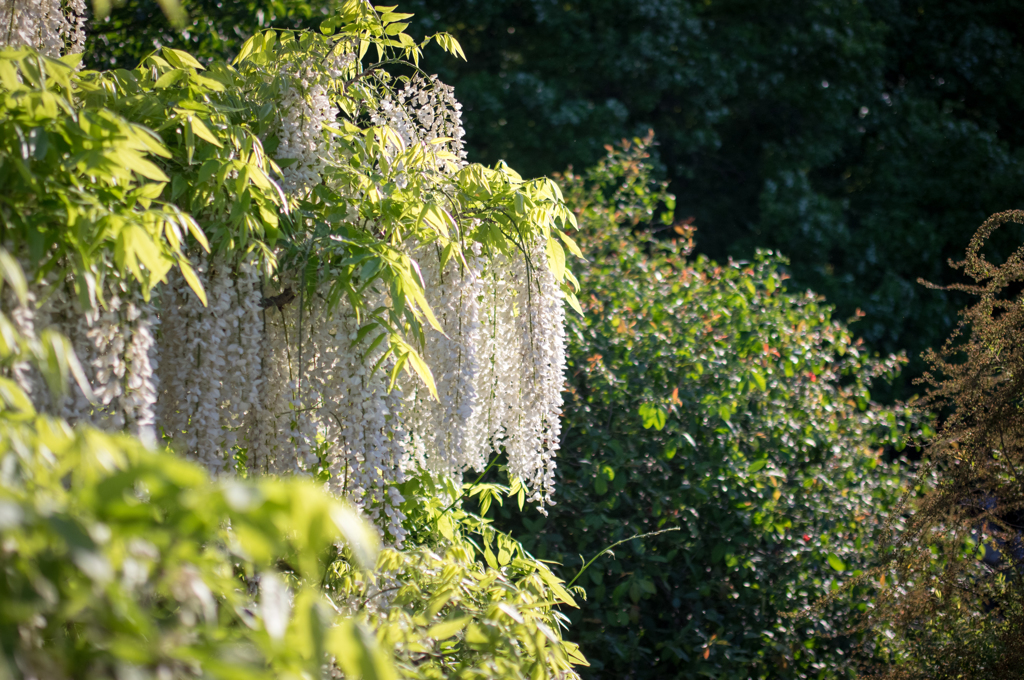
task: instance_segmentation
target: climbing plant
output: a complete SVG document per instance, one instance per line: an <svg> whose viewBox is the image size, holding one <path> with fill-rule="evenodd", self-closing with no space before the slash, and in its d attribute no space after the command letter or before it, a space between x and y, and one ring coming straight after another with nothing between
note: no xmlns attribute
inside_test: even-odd
<svg viewBox="0 0 1024 680"><path fill-rule="evenodd" d="M20 503L2 529L20 547L3 555L2 569L11 599L42 600L6 622L4 653L18 677L33 677L45 657L73 678L90 672L230 676L230 654L248 654L252 672L427 677L575 677L570 666L587 662L560 634L566 620L556 607L576 604L555 575L513 540L458 508L462 474L503 453L513 488L543 509L553 495L563 381L565 304L580 309L566 255L580 254L569 234L576 221L551 180L525 180L504 164L489 168L467 162L458 104L451 89L418 67L429 43L461 56L459 42L443 33L416 42L405 32L410 15L352 0L312 31L262 31L244 43L234 60L202 62L185 51L163 47L131 70L85 71L72 34L81 8L60 6L67 26L51 22L52 6L12 2L0 6L13 26L28 17L35 29L4 33L0 55L0 233L3 417L24 424L35 458L5 439L0 457L27 470L4 482L3 493ZM382 557L357 559L340 541L347 502L376 527L359 545L384 540ZM66 534L45 515L47 494L56 494L81 531ZM321 508L308 544L293 555L285 545L316 508ZM65 642L31 629L42 625L99 630ZM55 592L31 574L68 556ZM171 637L186 636L197 645L168 654L146 620ZM80 619L66 614L75 593L107 584L107 595L78 600ZM62 474L95 457L102 470L69 480ZM269 474L318 484L330 499L299 482L252 481ZM166 445L191 463L148 451ZM152 532L157 550L131 547ZM158 564L191 574L179 581ZM120 605L141 608L135 620Z"/></svg>
<svg viewBox="0 0 1024 680"><path fill-rule="evenodd" d="M168 48L148 56L136 71L76 72L74 55L55 59L27 49L4 55L3 177L9 189L3 211L4 245L30 272L29 305L8 304L23 333L55 324L74 344L96 400L81 389L52 406L61 415L155 438L157 433L213 471L294 472L323 477L336 492L365 507L400 543L403 531L394 483L413 470L456 476L468 467L482 469L489 451L508 450L514 473L539 501L550 497L561 396L563 298L576 305L564 256L574 219L550 180L525 181L503 164L491 169L466 162L458 106L448 88L416 67L428 41L458 54L458 42L442 33L417 44L404 32L406 15L351 2L316 33L264 32L247 41L233 63L204 66L186 53ZM40 405L50 399L28 370L13 373Z"/></svg>

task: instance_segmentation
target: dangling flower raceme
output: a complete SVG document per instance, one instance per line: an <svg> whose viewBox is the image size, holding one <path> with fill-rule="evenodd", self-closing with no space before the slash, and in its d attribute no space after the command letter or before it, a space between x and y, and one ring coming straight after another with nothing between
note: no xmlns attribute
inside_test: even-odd
<svg viewBox="0 0 1024 680"><path fill-rule="evenodd" d="M73 350L80 363L88 394L74 381L63 395L53 393L41 374L24 361L15 361L9 370L10 376L31 399L38 411L52 410L73 424L80 422L110 430L125 430L151 444L155 442L155 410L158 379L156 375L155 330L159 323L155 306L143 296L136 281L121 278L111 271L99 284L103 294L84 303L71 293L69 279L46 274L27 288L24 305L5 290L0 302L15 330L23 337L37 344L51 328L71 340Z"/></svg>
<svg viewBox="0 0 1024 680"><path fill-rule="evenodd" d="M261 343L263 323L261 313L258 270L250 257L237 265L225 260L197 258L194 268L207 293L208 304L204 307L181 276L173 275L162 296L163 329L159 349L163 388L159 402L160 424L165 436L215 473L233 470L241 432L258 398L261 379Z"/></svg>
<svg viewBox="0 0 1024 680"><path fill-rule="evenodd" d="M463 141L465 133L462 123L462 105L454 98L454 89L440 81L435 75L427 78L418 75L408 81L402 90L384 95L371 113L371 124L392 129L401 140L405 149L419 145L429 152L429 157L433 159L433 170L450 172L466 166L466 153ZM391 147L395 153L401 149Z"/></svg>
<svg viewBox="0 0 1024 680"><path fill-rule="evenodd" d="M485 290L482 275L484 263L478 248L461 262L451 258L442 269L440 250L432 244L425 247L419 262L428 301L444 330L427 329L423 357L430 367L437 387L438 398L433 400L424 386L411 381L407 388L410 398L404 415L411 438L410 463L438 475L458 477L467 469L483 470L487 459L487 433L483 427L481 401L477 392L483 350L480 322L480 298Z"/></svg>
<svg viewBox="0 0 1024 680"><path fill-rule="evenodd" d="M482 418L492 450L496 453L502 448L508 455L510 473L524 482L533 492L531 500L550 503L554 485L554 457L559 445L561 398L565 364L564 309L561 290L548 266L544 244L539 240L527 251L531 257L498 256L492 259L482 304L485 352L483 362L485 367L477 389L483 395Z"/></svg>
<svg viewBox="0 0 1024 680"><path fill-rule="evenodd" d="M77 54L83 51L85 39L84 25L86 9L84 0L0 0L0 48L30 47L38 50L44 55L55 58L67 54Z"/></svg>
<svg viewBox="0 0 1024 680"><path fill-rule="evenodd" d="M322 172L329 159L329 139L325 136L324 125L337 117L336 107L329 101L325 85L314 81L318 73L307 65L292 65L291 72L287 77L288 86L280 102L279 109L281 117L277 135L280 141L276 156L285 162L283 169L283 188L288 192L305 192L320 182Z"/></svg>

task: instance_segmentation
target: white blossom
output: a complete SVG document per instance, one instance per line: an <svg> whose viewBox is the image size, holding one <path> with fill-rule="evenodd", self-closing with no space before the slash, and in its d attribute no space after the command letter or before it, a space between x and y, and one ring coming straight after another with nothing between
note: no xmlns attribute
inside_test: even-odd
<svg viewBox="0 0 1024 680"><path fill-rule="evenodd" d="M0 297L0 306L17 333L24 338L32 340L37 339L36 296L34 289L29 289L24 303L16 298L12 289L5 286ZM8 375L33 402L38 409L43 402L44 396L44 388L41 378L26 357L26 360L15 360L11 366Z"/></svg>
<svg viewBox="0 0 1024 680"><path fill-rule="evenodd" d="M69 338L92 389L95 401L90 401L75 383L68 384L68 393L59 400L58 413L73 423L82 422L113 431L126 430L150 444L155 443L155 409L158 393L157 360L155 342L155 331L160 322L155 305L143 295L140 285L133 279L123 279L111 272L96 283L103 293L83 303L73 289L72 280L63 280L48 288L46 299L39 311L45 322Z"/></svg>
<svg viewBox="0 0 1024 680"><path fill-rule="evenodd" d="M417 76L408 82L404 88L392 95L384 96L371 116L371 122L377 126L385 126L395 131L402 141L405 149L419 144L432 153L427 157L435 158L435 169L442 171L461 168L466 164L466 153L463 141L465 133L461 119L463 106L454 98L454 89L443 83L435 76L427 78Z"/></svg>
<svg viewBox="0 0 1024 680"><path fill-rule="evenodd" d="M533 492L531 500L551 505L555 482L555 457L560 441L560 422L565 365L565 315L562 292L547 264L544 239L540 237L533 245L530 262L534 265L525 272L523 267L514 268L513 282L517 289L518 314L516 318L517 354L512 363L518 363L516 374L522 376L518 402L509 405L504 444L508 453L510 472L524 481Z"/></svg>
<svg viewBox="0 0 1024 680"><path fill-rule="evenodd" d="M206 292L208 305L204 306L179 274L172 275L161 299L164 323L160 344L163 388L159 402L161 428L167 437L189 455L203 463L214 473L231 471L241 432L259 396L261 373L261 341L263 326L258 285L259 277L257 267L249 260L236 265L220 260L196 259L194 268Z"/></svg>
<svg viewBox="0 0 1024 680"><path fill-rule="evenodd" d="M328 97L326 88L322 83L316 82L317 72L310 64L299 64L283 69L283 76L289 85L279 103L280 118L277 133L279 144L275 155L281 161L293 161L282 168L284 190L293 193L302 193L319 184L330 155L329 142L322 127L337 116L337 110Z"/></svg>
<svg viewBox="0 0 1024 680"><path fill-rule="evenodd" d="M478 395L484 335L480 320L480 300L484 293L483 259L478 252L470 252L464 262L452 258L442 271L438 249L431 245L424 249L419 261L428 302L445 333L428 328L423 356L432 373L438 393L438 400L431 399L422 384L408 388L413 397L403 415L410 433L410 463L439 475L459 477L465 469L483 470L487 462L487 442L489 433L485 428L483 404Z"/></svg>
<svg viewBox="0 0 1024 680"><path fill-rule="evenodd" d="M559 444L565 361L564 310L561 290L548 266L543 238L529 248L529 259L520 254L481 256L479 250L470 252L464 263L451 259L442 275L437 254L427 249L419 261L429 301L445 333L427 330L424 358L431 369L439 395L436 401L427 396L426 389L413 383L407 390L411 396L402 414L411 437L407 466L457 478L467 469L482 470L490 456L504 451L508 455L509 471L531 490L531 500L550 505L555 481L555 457Z"/></svg>
<svg viewBox="0 0 1024 680"><path fill-rule="evenodd" d="M321 263L319 270L279 270L274 281L264 280L254 255L193 255L191 265L208 299L205 306L175 267L147 301L135 280L111 274L86 282L93 300L82 302L69 281L39 282L27 306L2 300L16 327L29 335L53 323L71 339L97 398L91 403L76 387L59 403L59 412L73 422L88 422L110 429L126 429L152 440L158 431L170 444L217 475L231 475L242 460L251 474L303 475L326 480L328 490L358 506L395 546L407 538L400 485L411 475L426 474L459 482L468 470L482 471L494 456L507 454L510 473L524 484L534 502L551 504L560 431L565 350L563 295L548 265L544 237L532 238L505 253L467 240L451 244L406 242L401 245L417 264L426 300L442 328L425 326L419 351L433 375L437 397L432 396L418 375L406 371L393 386L390 378L397 365L387 335L397 331L358 317L348 298L331 294L340 273ZM294 197L307 195L338 162L340 143L325 129L339 114L328 78L349 77L358 65L354 55L343 49L324 64L288 63L281 68L284 87L278 106L276 157L283 162L283 188ZM416 76L369 107L371 123L394 130L382 165L401 188L411 180L397 158L402 149L416 151L426 164L427 185L450 189L454 172L465 165L461 111L452 89L433 77ZM38 374L17 363L10 373L38 404L49 396ZM357 223L362 195L344 195L336 212L341 220ZM397 301L371 287L360 291L366 309L387 308ZM0 0L0 11L20 11L31 4ZM446 201L440 189L429 201Z"/></svg>
<svg viewBox="0 0 1024 680"><path fill-rule="evenodd" d="M81 53L84 47L85 37L84 25L86 9L84 0L0 0L0 48L31 47L50 57Z"/></svg>

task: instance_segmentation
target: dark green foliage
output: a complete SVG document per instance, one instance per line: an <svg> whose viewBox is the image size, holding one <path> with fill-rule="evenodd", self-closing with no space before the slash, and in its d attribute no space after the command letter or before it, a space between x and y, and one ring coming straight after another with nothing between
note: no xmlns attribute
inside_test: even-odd
<svg viewBox="0 0 1024 680"><path fill-rule="evenodd" d="M580 222L579 244L589 261L579 272L586 315L569 323L570 357L557 504L545 520L503 513L516 535L540 557L562 562L566 579L607 545L639 533L678 526L681 530L627 543L596 562L580 580L589 595L579 615L572 614L574 636L593 665L588 678L767 678L844 677L844 662L855 641L829 622L864 609L875 584L865 580L807 618L787 618L858 574L906 484L905 466L884 463L881 448L906 429L905 415L872 403L868 383L897 371L897 359L874 359L817 297L787 292L780 259L762 250L753 262L719 265L703 257L687 258L689 229L658 213L672 202L664 187L650 184L645 141L635 140L583 176L562 177L562 187ZM665 230L680 240L657 240L648 234Z"/></svg>
<svg viewBox="0 0 1024 680"><path fill-rule="evenodd" d="M331 0L310 3L305 0L277 0L267 3L247 1L214 2L206 0L184 0L179 4L187 17L183 30L175 29L156 0L120 2L107 17L87 23L86 66L95 69L135 68L143 57L158 47L170 47L190 52L206 63L216 58L227 61L234 57L243 43L252 35L267 28L292 29L315 28L328 17L339 15L343 0Z"/></svg>

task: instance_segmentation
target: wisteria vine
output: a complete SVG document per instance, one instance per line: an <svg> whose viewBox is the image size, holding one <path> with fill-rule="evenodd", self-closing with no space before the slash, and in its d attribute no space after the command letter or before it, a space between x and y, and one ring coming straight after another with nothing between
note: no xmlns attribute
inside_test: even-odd
<svg viewBox="0 0 1024 680"><path fill-rule="evenodd" d="M2 302L22 335L53 325L71 339L87 382L54 404L39 377L17 363L8 373L38 404L69 419L169 443L216 474L299 474L321 479L330 490L363 508L395 545L407 537L399 485L411 475L427 474L459 481L466 470L482 471L494 455L507 454L509 471L542 507L552 502L565 362L564 305L576 305L562 244L575 248L563 231L575 224L553 182L525 182L507 167L485 168L467 163L460 109L452 88L417 69L421 46L386 27L407 17L352 2L327 34L266 32L249 40L233 67L212 67L208 78L187 54L167 49L144 62L129 81L117 75L89 92L117 110L117 94L174 97L177 129L165 124L156 157L169 157L192 174L155 186L144 200L177 201L190 215L167 218L178 227L162 227L173 253L158 260L141 251L133 261L122 238L109 258L91 265L89 286L59 267L36 271L26 305L7 295ZM0 11L34 13L37 22L16 35L21 45L64 53L76 45L73 20L46 24L50 5L5 1ZM363 65L368 42L380 46L380 63ZM181 97L200 91L203 104L184 108ZM431 36L452 52L460 51L450 36ZM235 89L230 102L219 95L226 81ZM412 76L398 76L383 65L412 69ZM158 181L165 172L154 165L144 177ZM85 73L80 88L101 81Z"/></svg>

